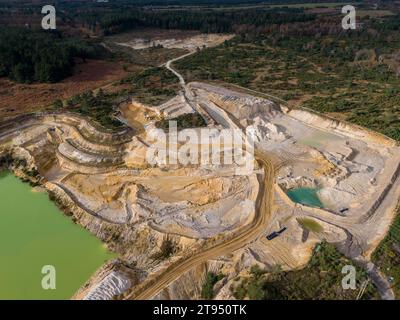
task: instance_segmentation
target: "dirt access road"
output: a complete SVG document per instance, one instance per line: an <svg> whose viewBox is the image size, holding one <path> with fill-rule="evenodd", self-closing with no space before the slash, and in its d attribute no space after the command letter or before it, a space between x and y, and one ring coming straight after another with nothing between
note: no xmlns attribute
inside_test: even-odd
<svg viewBox="0 0 400 320"><path fill-rule="evenodd" d="M245 226L232 238L199 252L196 252L189 257L182 258L167 268L167 270L160 274L155 276L139 285L135 287L134 291L125 296L126 299L130 299L147 300L153 297L175 280L188 271L197 265L239 249L256 239L265 232L271 217L274 194L274 188L275 170L273 162L268 156L263 153L255 151L255 158L264 169L264 177L260 181L260 191L257 199L255 211L255 218L251 223ZM171 67L171 63L194 53L193 51L180 57L168 61L164 66L177 76L184 90L186 99L189 104L193 104L193 95L190 89L186 84L184 78L176 70Z"/></svg>
<svg viewBox="0 0 400 320"><path fill-rule="evenodd" d="M209 248L195 252L189 256L183 257L171 265L165 270L153 276L142 284L134 288L134 290L128 294L128 299L150 299L156 295L171 283L185 273L197 265L234 251L243 247L254 240L265 232L271 219L272 213L275 168L271 157L256 151L255 154L256 159L264 169L264 179L260 179L260 192L257 200L256 211L254 219L250 224L237 231L236 236L228 239L224 242L215 245ZM194 53L192 52L169 61L164 66L177 76L184 91L184 96L186 100L191 106L198 105L194 100L194 96L181 74L172 67L171 63ZM381 274L375 273L373 279L379 290L383 299L393 299L393 292L384 280ZM231 114L227 115L233 119L230 119L240 127L237 120ZM377 268L369 268L374 270Z"/></svg>
<svg viewBox="0 0 400 320"><path fill-rule="evenodd" d="M256 160L263 166L264 172L264 177L260 181L260 192L257 201L255 219L248 225L247 225L233 238L200 252L196 252L186 259L182 259L173 264L163 273L143 283L135 288L134 292L130 293L126 298L131 299L145 300L153 297L175 280L188 271L197 265L239 249L256 239L263 234L269 224L272 211L272 207L274 195L274 188L275 170L272 161L265 155L260 153L256 153Z"/></svg>

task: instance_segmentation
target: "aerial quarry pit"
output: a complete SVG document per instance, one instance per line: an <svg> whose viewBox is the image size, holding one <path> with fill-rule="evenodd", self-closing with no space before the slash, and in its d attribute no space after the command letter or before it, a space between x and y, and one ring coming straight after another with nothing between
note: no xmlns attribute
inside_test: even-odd
<svg viewBox="0 0 400 320"><path fill-rule="evenodd" d="M7 119L0 124L0 154L26 160L28 169L37 169L41 184L72 219L103 241L119 257L102 266L72 298L77 299L200 299L202 281L207 271L225 274L217 286L216 299L234 299L231 289L233 278L244 275L255 264L269 270L278 265L284 270L300 269L306 265L316 244L324 240L334 244L346 256L362 265L376 285L382 298L393 299L393 293L387 281L370 261L371 254L386 234L393 219L400 194L400 148L396 142L375 132L302 109L291 109L275 101L217 85L197 82L187 83L173 67L169 61L165 66L180 78L182 90L176 97L159 106L145 105L135 101L121 105L118 117L128 126L119 132L111 132L80 116L70 113L39 113ZM206 120L208 128L244 130L251 127L255 132L254 170L246 175L238 174L234 163L205 166L175 164L151 165L145 157L155 138L156 121L196 112ZM320 203L319 207L293 202L287 193L305 189L313 190ZM160 258L160 248L166 240L172 242L175 249L170 257ZM277 238L269 242L265 236L284 227L288 229ZM300 223L306 219L321 227L311 232Z"/></svg>

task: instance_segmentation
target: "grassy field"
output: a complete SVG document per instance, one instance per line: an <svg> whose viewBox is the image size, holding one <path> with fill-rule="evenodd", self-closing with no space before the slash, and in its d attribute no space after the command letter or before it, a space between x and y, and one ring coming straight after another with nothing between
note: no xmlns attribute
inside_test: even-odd
<svg viewBox="0 0 400 320"><path fill-rule="evenodd" d="M279 266L275 266L272 271L267 272L261 269L256 265L251 268L249 277L239 279L233 285L234 296L238 299L273 300L352 300L356 299L362 284L366 281L367 277L364 271L356 266L356 290L342 288L342 279L344 276L341 269L346 265L353 265L350 261L340 254L333 245L324 242L316 248L309 264L302 270L287 272L283 272ZM368 284L366 291L361 299L377 298L377 293L373 285Z"/></svg>

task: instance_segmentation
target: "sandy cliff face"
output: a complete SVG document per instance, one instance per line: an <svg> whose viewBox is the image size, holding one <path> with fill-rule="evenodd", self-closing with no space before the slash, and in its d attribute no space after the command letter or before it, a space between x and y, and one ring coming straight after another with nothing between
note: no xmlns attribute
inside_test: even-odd
<svg viewBox="0 0 400 320"><path fill-rule="evenodd" d="M337 120L311 113L307 111L301 110L289 110L288 115L305 123L309 125L320 129L327 130L343 135L347 137L352 138L369 141L373 145L377 145L378 149L382 150L382 146L393 147L397 145L397 142L391 139L376 132L371 131L366 129L362 127L347 123Z"/></svg>
<svg viewBox="0 0 400 320"><path fill-rule="evenodd" d="M202 169L194 167L169 169L166 167L161 170L147 165L144 155L147 147L145 134L138 139L129 130L113 133L103 131L76 115L46 114L22 118L17 121L2 124L0 135L1 150L21 159L26 159L30 167L37 169L42 177L42 183L62 210L74 221L80 224L107 244L111 250L119 253L121 260L139 275L137 279L143 279L148 274L168 263L167 256L172 253L163 253L165 257L159 254L167 233L173 244L173 254L190 250L197 239L216 236L227 231L233 231L251 220L254 213L254 202L258 191L258 183L254 176L235 176L233 166ZM111 270L100 282L92 281L85 298L99 298L103 290L105 299L120 293L126 288L135 285Z"/></svg>

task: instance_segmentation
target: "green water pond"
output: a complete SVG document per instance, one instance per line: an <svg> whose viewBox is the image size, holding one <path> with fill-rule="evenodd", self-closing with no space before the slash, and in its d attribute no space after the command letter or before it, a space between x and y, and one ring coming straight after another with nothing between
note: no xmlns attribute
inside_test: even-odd
<svg viewBox="0 0 400 320"><path fill-rule="evenodd" d="M322 208L324 206L323 205L319 198L317 193L318 189L310 188L296 188L288 191L287 194L292 201L298 203L309 206Z"/></svg>
<svg viewBox="0 0 400 320"><path fill-rule="evenodd" d="M3 171L0 176L0 299L70 299L78 288L105 262L115 257L113 253L109 252L101 241L63 215L53 202L49 200L47 193L33 191L31 187L11 174ZM42 286L42 279L47 275L42 273L42 268L47 265L54 266L56 288L44 290Z"/></svg>

